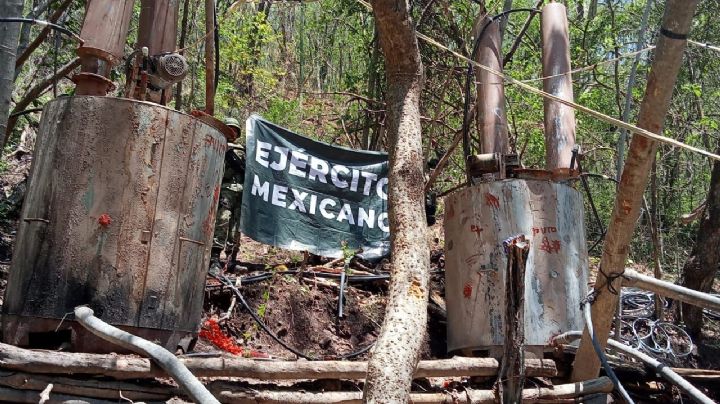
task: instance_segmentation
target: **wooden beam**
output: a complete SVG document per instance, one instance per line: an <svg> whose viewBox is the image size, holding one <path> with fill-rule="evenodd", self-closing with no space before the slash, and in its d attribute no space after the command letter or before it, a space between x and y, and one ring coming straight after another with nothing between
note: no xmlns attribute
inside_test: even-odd
<svg viewBox="0 0 720 404"><path fill-rule="evenodd" d="M130 355L73 353L53 351L30 350L0 343L0 368L35 373L64 374L93 374L107 376L119 379L167 377L166 373L156 366L148 359ZM269 380L317 379L364 379L368 362L335 361L277 361L257 360L227 356L206 358L191 357L180 359L193 374L199 377L239 377ZM414 375L415 378L432 377L495 376L498 370L498 361L492 358L477 358L455 357L451 359L420 361ZM526 359L525 363L527 375L533 377L553 377L557 375L557 369L553 360Z"/></svg>
<svg viewBox="0 0 720 404"><path fill-rule="evenodd" d="M600 271L608 276L599 275L595 285L596 299L592 307L592 317L597 338L604 348L619 297L611 291L619 289L621 281L618 277L624 270L633 233L640 214L643 192L647 185L651 166L655 156L658 142L641 136L633 136L617 193L613 212L605 239L603 252L600 264ZM663 126L686 44L685 37L689 32L693 15L699 0L668 0L653 62L649 75L646 90L640 109L638 120L638 127L658 134L662 133ZM597 376L601 365L597 357L586 328L575 361L573 371L572 380L586 380Z"/></svg>

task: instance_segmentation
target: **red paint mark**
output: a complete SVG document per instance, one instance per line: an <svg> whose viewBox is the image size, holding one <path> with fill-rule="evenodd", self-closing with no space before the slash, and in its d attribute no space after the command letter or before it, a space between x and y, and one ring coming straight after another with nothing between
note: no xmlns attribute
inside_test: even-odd
<svg viewBox="0 0 720 404"><path fill-rule="evenodd" d="M470 283L466 283L463 288L463 296L467 299L471 298L473 289L471 284Z"/></svg>
<svg viewBox="0 0 720 404"><path fill-rule="evenodd" d="M112 219L109 214L105 213L104 213L98 217L98 222L102 227L107 227L112 223Z"/></svg>
<svg viewBox="0 0 720 404"><path fill-rule="evenodd" d="M495 208L499 208L499 200L497 197L490 193L486 193L485 196L487 205Z"/></svg>
<svg viewBox="0 0 720 404"><path fill-rule="evenodd" d="M549 240L548 237L543 237L543 239L540 246L540 250L545 251L545 252L550 254L555 253L559 253L561 248L561 244L560 240Z"/></svg>
<svg viewBox="0 0 720 404"><path fill-rule="evenodd" d="M631 205L627 200L623 200L622 203L622 209L625 215L631 214L630 213L632 209Z"/></svg>
<svg viewBox="0 0 720 404"><path fill-rule="evenodd" d="M554 233L558 232L556 227L549 226L551 227L541 227L543 228L533 227L532 229L533 235L542 234Z"/></svg>
<svg viewBox="0 0 720 404"><path fill-rule="evenodd" d="M477 253L479 254L474 254L470 256L465 259L466 265L468 265L470 267L474 266L478 261L480 258L481 254Z"/></svg>
<svg viewBox="0 0 720 404"><path fill-rule="evenodd" d="M204 140L206 145L207 146L219 154L224 154L226 150L226 144L217 138L214 137L210 135L206 135Z"/></svg>
<svg viewBox="0 0 720 404"><path fill-rule="evenodd" d="M470 226L470 231L478 234L479 235L484 229L474 224Z"/></svg>
<svg viewBox="0 0 720 404"><path fill-rule="evenodd" d="M268 355L257 351L251 350L246 351L220 329L219 325L215 319L209 319L204 323L199 335L201 337L207 340L220 349L233 354L248 357L267 358Z"/></svg>

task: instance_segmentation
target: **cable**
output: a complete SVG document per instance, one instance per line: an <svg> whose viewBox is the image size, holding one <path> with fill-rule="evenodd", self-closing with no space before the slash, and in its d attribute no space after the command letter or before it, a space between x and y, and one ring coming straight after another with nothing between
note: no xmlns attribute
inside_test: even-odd
<svg viewBox="0 0 720 404"><path fill-rule="evenodd" d="M631 404L634 404L634 402L620 382L616 375L609 364L606 356L595 335L592 323L590 303L592 299L588 299L588 301L583 303L581 308L584 315L587 329L592 341L592 344L598 357L599 358L606 373L610 378L624 400Z"/></svg>
<svg viewBox="0 0 720 404"><path fill-rule="evenodd" d="M85 41L77 34L64 27L57 24L42 20L34 19L30 18L10 17L3 17L5 18L0 18L0 22L10 22L25 23L29 23L51 28L52 29L62 33L78 41L82 45Z"/></svg>
<svg viewBox="0 0 720 404"><path fill-rule="evenodd" d="M223 275L218 275L209 273L209 275L221 282L226 286L230 287L233 292L237 297L240 302L259 326L272 338L287 350L302 358L309 360L319 360L317 359L306 355L282 341L275 333L273 333L251 308L238 289L228 278ZM374 342L369 345L355 352L353 352L334 358L324 358L327 359L346 359L358 356L368 351L376 343Z"/></svg>

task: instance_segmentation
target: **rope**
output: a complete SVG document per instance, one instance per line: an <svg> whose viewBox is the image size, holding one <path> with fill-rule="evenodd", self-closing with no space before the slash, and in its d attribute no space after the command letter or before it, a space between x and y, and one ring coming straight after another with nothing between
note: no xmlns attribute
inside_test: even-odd
<svg viewBox="0 0 720 404"><path fill-rule="evenodd" d="M607 123L619 128L625 129L632 133L663 143L701 154L712 159L720 161L720 155L689 145L674 139L657 134L625 122L571 101L566 100L538 89L489 67L474 61L455 51L426 35L416 31L416 34L418 38L438 48L448 52L462 60L501 78L508 83L513 84L529 92L544 98L549 99L585 113ZM360 4L371 10L371 5L363 0L355 0Z"/></svg>
<svg viewBox="0 0 720 404"><path fill-rule="evenodd" d="M567 72L548 76L530 79L522 80L523 83L527 83L546 80L547 79L563 76L567 74L574 74L580 72L591 70L600 65L612 63L628 57L634 56L643 53L647 52L656 48L657 47L653 45L640 50L620 55L614 58L601 61L594 64L579 68L574 69Z"/></svg>
<svg viewBox="0 0 720 404"><path fill-rule="evenodd" d="M688 43L689 43L695 46L712 50L718 52L720 52L720 47L712 45L705 43L703 43L688 39Z"/></svg>

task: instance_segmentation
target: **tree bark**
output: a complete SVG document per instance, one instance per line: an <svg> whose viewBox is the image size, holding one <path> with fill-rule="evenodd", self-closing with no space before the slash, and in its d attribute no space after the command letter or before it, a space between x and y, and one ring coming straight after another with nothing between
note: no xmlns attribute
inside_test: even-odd
<svg viewBox="0 0 720 404"><path fill-rule="evenodd" d="M407 0L374 0L372 4L381 47L384 53L388 84L387 95L387 115L389 146L389 214L393 267L385 319L368 365L367 382L364 389L363 400L369 403L408 403L413 372L419 360L420 347L426 336L427 310L429 274L429 259L426 236L427 230L424 211L424 185L420 111L419 102L424 80L422 63Z"/></svg>
<svg viewBox="0 0 720 404"><path fill-rule="evenodd" d="M692 252L685 264L679 280L680 285L697 291L709 293L712 288L714 277L720 266L720 217L720 162L716 161L713 166L709 191L705 210L700 223ZM700 336L703 323L702 308L689 305L681 305L682 318L692 336L696 337Z"/></svg>
<svg viewBox="0 0 720 404"><path fill-rule="evenodd" d="M618 300L616 293L622 282L618 277L624 270L630 244L636 224L640 214L644 191L647 186L652 163L655 157L658 142L641 136L633 136L619 186L613 211L606 237L600 264L600 274L595 284L596 300L592 307L592 316L596 335L602 346L606 345L612 319ZM662 133L664 123L686 45L685 37L690 30L692 19L698 0L668 0L666 6L661 29L654 58L638 119L638 127L658 134ZM572 380L584 380L597 376L601 365L597 359L587 328L583 335L581 344L575 359Z"/></svg>
<svg viewBox="0 0 720 404"><path fill-rule="evenodd" d="M8 135L7 127L14 84L15 60L20 28L20 24L16 23L0 23L0 151L3 151ZM0 0L0 16L5 17L20 17L23 7L23 0Z"/></svg>

